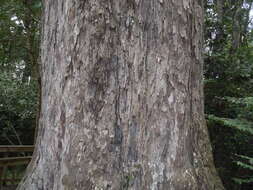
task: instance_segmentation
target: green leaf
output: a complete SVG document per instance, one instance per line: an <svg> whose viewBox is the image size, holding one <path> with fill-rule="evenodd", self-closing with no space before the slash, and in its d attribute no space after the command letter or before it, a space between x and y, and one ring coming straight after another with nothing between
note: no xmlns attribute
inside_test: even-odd
<svg viewBox="0 0 253 190"><path fill-rule="evenodd" d="M212 121L217 122L225 126L226 126L238 129L239 130L249 133L253 135L253 122L250 122L245 120L233 119L217 117L213 115L209 114L211 115L207 115L207 119Z"/></svg>

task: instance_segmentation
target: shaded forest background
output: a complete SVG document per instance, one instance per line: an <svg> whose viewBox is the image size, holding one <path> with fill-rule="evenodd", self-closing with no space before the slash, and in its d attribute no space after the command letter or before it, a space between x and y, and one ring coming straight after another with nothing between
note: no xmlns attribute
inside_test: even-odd
<svg viewBox="0 0 253 190"><path fill-rule="evenodd" d="M253 24L251 14L253 4L253 0L205 0L204 60L205 64L204 68L205 112L213 149L216 167L226 188L230 190L247 190L252 189L253 185ZM2 0L0 6L0 102L0 145L29 145L34 143L34 137L36 122L37 112L39 108L39 53L41 10L42 6L40 0Z"/></svg>

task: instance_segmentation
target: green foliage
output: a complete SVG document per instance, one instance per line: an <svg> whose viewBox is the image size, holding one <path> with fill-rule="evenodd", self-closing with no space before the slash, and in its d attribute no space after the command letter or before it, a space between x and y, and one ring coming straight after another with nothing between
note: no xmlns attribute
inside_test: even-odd
<svg viewBox="0 0 253 190"><path fill-rule="evenodd" d="M0 73L0 92L1 90L0 99L0 134L1 144L31 144L31 137L33 133L35 122L37 107L37 92L36 81L32 81L24 83L13 76L13 73L2 72L4 73ZM28 135L24 135L24 133Z"/></svg>
<svg viewBox="0 0 253 190"><path fill-rule="evenodd" d="M243 160L245 161L236 161L236 164L241 167L249 170L253 171L253 158L251 157L240 155L236 155ZM239 184L248 183L252 183L253 181L253 175L248 177L242 178L243 177L239 178L233 178L234 181Z"/></svg>
<svg viewBox="0 0 253 190"><path fill-rule="evenodd" d="M35 117L36 113L36 106L37 98L36 81L32 81L25 83L24 83L13 76L11 75L14 73L10 73L2 72L4 73L0 73L0 92L1 90L0 98L0 102L4 103L0 105L0 112L11 112L11 113L16 115L23 119L29 118L31 117Z"/></svg>
<svg viewBox="0 0 253 190"><path fill-rule="evenodd" d="M41 0L35 0L29 1L23 0L2 0L0 6L0 71L1 69L0 78L0 144L32 144L36 118L38 91L37 83L38 75L37 69L38 65L37 61L39 52L39 31L41 8Z"/></svg>
<svg viewBox="0 0 253 190"><path fill-rule="evenodd" d="M253 135L253 130L252 125L253 127L253 122L250 122L246 120L232 119L217 117L213 115L208 115L207 119L210 120L214 121L219 124L223 126L226 126L238 129L245 132L249 133Z"/></svg>
<svg viewBox="0 0 253 190"><path fill-rule="evenodd" d="M0 40L0 65L1 69L13 71L17 70L18 64L26 67L23 77L26 81L31 74L36 64L39 52L39 34L40 16L41 12L39 6L40 0L29 1L21 0L2 0L0 7ZM27 2L31 2L30 4Z"/></svg>
<svg viewBox="0 0 253 190"><path fill-rule="evenodd" d="M205 111L213 148L216 166L226 188L232 190L249 189L250 183L247 187L244 183L236 183L232 178L240 179L245 174L253 176L252 171L242 167L242 164L237 164L240 162L233 162L239 158L233 155L239 155L252 156L252 148L250 145L253 138L253 86L253 56L252 31L249 26L250 20L249 15L252 4L252 0L244 1L239 1L206 1L205 36L205 65L204 69L205 79L204 83L205 97Z"/></svg>

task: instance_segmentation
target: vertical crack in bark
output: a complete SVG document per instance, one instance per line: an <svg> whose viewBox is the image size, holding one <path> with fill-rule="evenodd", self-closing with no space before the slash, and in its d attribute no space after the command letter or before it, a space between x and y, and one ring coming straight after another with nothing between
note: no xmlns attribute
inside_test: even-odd
<svg viewBox="0 0 253 190"><path fill-rule="evenodd" d="M114 110L115 112L115 116L114 137L114 144L115 144L119 146L123 145L122 144L123 138L123 132L121 124L120 111L120 100L121 90L119 78L119 65L118 54L117 52L117 56L113 56L112 58L113 64L115 68L114 69L114 75L116 84L115 88L117 92L115 95L115 106Z"/></svg>
<svg viewBox="0 0 253 190"><path fill-rule="evenodd" d="M97 62L94 65L89 74L89 80L90 78L89 85L90 90L92 93L92 97L89 102L89 106L90 110L94 117L95 122L98 122L99 118L99 114L103 107L105 103L104 100L106 96L106 91L109 86L109 82L111 73L113 68L112 66L111 59L107 58L99 58Z"/></svg>

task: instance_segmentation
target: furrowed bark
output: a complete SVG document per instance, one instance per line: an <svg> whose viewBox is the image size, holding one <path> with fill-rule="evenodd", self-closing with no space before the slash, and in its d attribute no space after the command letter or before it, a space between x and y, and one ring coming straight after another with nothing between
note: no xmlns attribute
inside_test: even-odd
<svg viewBox="0 0 253 190"><path fill-rule="evenodd" d="M40 116L40 127L34 159L30 165L26 176L19 186L19 190L49 189L54 190L64 189L111 190L129 189L134 190L178 190L189 189L198 190L224 189L216 173L213 163L210 144L203 111L202 68L202 21L203 17L202 1L188 0L173 0L169 1L157 0L82 0L46 0L44 4L44 20L42 46L42 104Z"/></svg>

